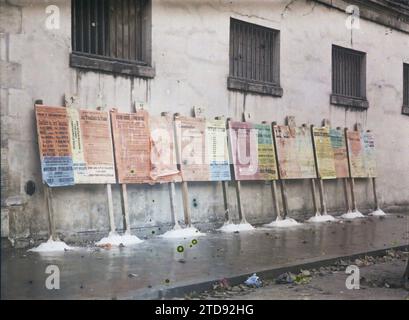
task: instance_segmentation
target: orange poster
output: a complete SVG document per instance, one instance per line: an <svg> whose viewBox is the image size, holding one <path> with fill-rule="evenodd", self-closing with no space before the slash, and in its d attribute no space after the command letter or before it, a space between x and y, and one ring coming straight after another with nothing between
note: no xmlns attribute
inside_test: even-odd
<svg viewBox="0 0 409 320"><path fill-rule="evenodd" d="M151 165L150 156L150 143L149 116L148 112L144 110L139 110L135 113L119 113L115 111L111 111L111 116L115 154L116 166L119 183L151 183L153 182L150 176Z"/></svg>
<svg viewBox="0 0 409 320"><path fill-rule="evenodd" d="M111 128L110 123L109 113L95 110L78 110L71 108L67 108L70 120L70 127L72 147L75 183L80 184L97 184L116 183L115 169L113 152Z"/></svg>
<svg viewBox="0 0 409 320"><path fill-rule="evenodd" d="M364 154L364 149L360 131L347 131L347 136L348 156L350 169L351 177L358 178L362 178L367 177L366 172Z"/></svg>

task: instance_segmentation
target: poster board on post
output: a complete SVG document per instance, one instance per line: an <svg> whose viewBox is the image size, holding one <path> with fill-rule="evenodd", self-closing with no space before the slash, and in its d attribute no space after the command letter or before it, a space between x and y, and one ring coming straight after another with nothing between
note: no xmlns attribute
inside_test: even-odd
<svg viewBox="0 0 409 320"><path fill-rule="evenodd" d="M348 178L349 174L348 157L347 148L344 129L338 128L331 128L330 133L331 145L333 150L334 156L334 160L336 176L338 178Z"/></svg>
<svg viewBox="0 0 409 320"><path fill-rule="evenodd" d="M335 164L335 160L334 151L332 146L329 127L312 127L312 134L314 146L315 155L316 159L317 172L318 178L323 179L333 179L337 178L336 173Z"/></svg>
<svg viewBox="0 0 409 320"><path fill-rule="evenodd" d="M73 160L70 135L69 118L66 108L62 107L58 107L41 105L35 105L35 110L41 167L42 177L43 183L51 187L70 186L75 184L74 177Z"/></svg>
<svg viewBox="0 0 409 320"><path fill-rule="evenodd" d="M364 146L362 140L360 131L352 131L346 130L346 136L348 151L348 159L350 171L351 178L366 178L367 176L365 164L365 159Z"/></svg>
<svg viewBox="0 0 409 320"><path fill-rule="evenodd" d="M149 114L144 110L139 110L134 113L120 113L115 110L111 112L111 119L114 142L115 159L118 178L118 182L122 184L135 183L153 183L150 176L151 166L150 155L151 157L149 122Z"/></svg>
<svg viewBox="0 0 409 320"><path fill-rule="evenodd" d="M76 184L111 184L116 182L111 126L109 113L100 111L90 110L79 110L72 108L66 108L69 116L69 125L71 136L71 142L73 161L74 175Z"/></svg>
<svg viewBox="0 0 409 320"><path fill-rule="evenodd" d="M375 140L373 132L369 131L367 131L362 133L362 139L364 151L365 166L366 170L366 174L368 178L376 178L377 176L376 152Z"/></svg>
<svg viewBox="0 0 409 320"><path fill-rule="evenodd" d="M208 181L209 174L208 157L205 146L206 142L206 137L205 133L206 129L206 122L204 118L196 118L181 116L177 115L174 121L178 149L177 152L183 181Z"/></svg>
<svg viewBox="0 0 409 320"><path fill-rule="evenodd" d="M258 181L278 180L278 176L271 126L268 124L255 124L248 122L229 121L228 126L228 132L230 151L235 179L241 181L251 180Z"/></svg>
<svg viewBox="0 0 409 320"><path fill-rule="evenodd" d="M206 120L206 142L207 158L209 162L209 181L227 181L231 180L230 163L227 139L227 134L226 123L224 119L215 119L213 120Z"/></svg>
<svg viewBox="0 0 409 320"><path fill-rule="evenodd" d="M275 125L273 128L276 144L279 170L281 179L311 179L316 178L316 171L311 134L310 133L310 129L305 126L299 127L295 127Z"/></svg>
<svg viewBox="0 0 409 320"><path fill-rule="evenodd" d="M161 183L168 182L178 182L182 181L180 172L177 167L176 148L174 132L174 126L172 117L168 115L162 116L150 116L150 131L151 153L151 169L150 176L153 181Z"/></svg>

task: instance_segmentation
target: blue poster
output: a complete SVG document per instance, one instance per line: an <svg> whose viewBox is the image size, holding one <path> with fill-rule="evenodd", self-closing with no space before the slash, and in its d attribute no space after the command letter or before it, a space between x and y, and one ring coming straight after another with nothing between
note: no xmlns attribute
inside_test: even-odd
<svg viewBox="0 0 409 320"><path fill-rule="evenodd" d="M69 186L74 185L74 174L72 157L68 156L52 157L47 156L42 159L42 163L41 163L43 182L52 187L65 186Z"/></svg>
<svg viewBox="0 0 409 320"><path fill-rule="evenodd" d="M228 162L227 161L223 162L212 161L210 164L210 181L226 181L231 180L230 171L230 166Z"/></svg>

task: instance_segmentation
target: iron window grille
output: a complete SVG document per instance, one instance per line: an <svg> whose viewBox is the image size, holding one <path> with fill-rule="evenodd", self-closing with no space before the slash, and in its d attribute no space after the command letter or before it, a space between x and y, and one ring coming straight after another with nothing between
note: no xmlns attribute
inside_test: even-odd
<svg viewBox="0 0 409 320"><path fill-rule="evenodd" d="M72 0L72 45L71 66L110 72L126 73L133 75L150 77L154 75L149 67L149 58L146 53L148 42L146 28L146 13L149 1L145 0Z"/></svg>
<svg viewBox="0 0 409 320"><path fill-rule="evenodd" d="M366 95L366 53L333 45L332 48L332 88L331 103L336 104L354 107L360 107L367 108L368 106Z"/></svg>
<svg viewBox="0 0 409 320"><path fill-rule="evenodd" d="M282 96L282 90L280 87L280 59L279 40L280 32L277 30L254 24L231 18L230 21L230 60L228 84L229 89L246 91L263 94L267 94L275 96Z"/></svg>

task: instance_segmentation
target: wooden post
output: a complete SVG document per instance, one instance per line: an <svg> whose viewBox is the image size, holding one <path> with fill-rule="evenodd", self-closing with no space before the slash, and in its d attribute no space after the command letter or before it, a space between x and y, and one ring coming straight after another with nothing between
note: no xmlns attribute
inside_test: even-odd
<svg viewBox="0 0 409 320"><path fill-rule="evenodd" d="M108 209L110 226L110 233L115 233L116 231L115 223L114 219L113 206L112 193L111 184L107 184L106 186L107 190L108 205Z"/></svg>
<svg viewBox="0 0 409 320"><path fill-rule="evenodd" d="M318 208L317 202L316 199L316 193L315 178L311 179L311 188L312 192L313 204L316 216L320 216L322 210L322 213L326 214L326 206L323 194L324 193L322 180L320 177L318 166L318 162L315 143L314 134L314 127L312 124L310 127L311 140L312 142L315 165L316 177L318 177L319 183L318 181L319 187L319 193L321 212Z"/></svg>
<svg viewBox="0 0 409 320"><path fill-rule="evenodd" d="M351 163L349 146L348 145L348 130L349 129L345 128L345 137L346 141L348 158L348 162L350 174L350 186L351 194L352 210L353 212L357 212L358 211L357 206L355 194L355 182L354 177L352 177ZM357 123L355 125L355 130L359 131L360 130L362 129L361 124Z"/></svg>
<svg viewBox="0 0 409 320"><path fill-rule="evenodd" d="M346 206L348 214L350 211L351 213L351 207L348 194L348 185L347 187L348 182L348 178L343 178L343 185L345 201Z"/></svg>
<svg viewBox="0 0 409 320"><path fill-rule="evenodd" d="M277 189L276 182L277 181L273 180L271 182L271 187L273 202L274 207L276 215L277 215L277 220L281 220L282 218L281 213L279 207L277 193Z"/></svg>
<svg viewBox="0 0 409 320"><path fill-rule="evenodd" d="M276 182L275 180L271 180L271 188L273 204L275 212L277 216L277 219L280 220L282 219L281 214L279 210L279 206L278 204ZM270 125L270 129L272 133L272 143L275 150L275 145L273 135L274 135L273 130L273 126L272 128L273 123L271 124ZM262 124L267 124L267 121L262 121ZM277 165L276 167L278 167Z"/></svg>
<svg viewBox="0 0 409 320"><path fill-rule="evenodd" d="M241 199L241 185L239 180L235 179L234 183L235 187L237 204L238 212L240 223L246 223L246 220L244 214L243 216L243 211ZM225 119L227 122L226 129L229 130L229 124L230 118ZM227 186L223 186L223 193L227 195ZM229 213L228 221L232 221ZM229 142L230 144L232 143L229 138ZM244 115L243 113L243 118L245 118ZM230 149L231 148L233 147L230 145ZM225 207L226 209L226 204Z"/></svg>
<svg viewBox="0 0 409 320"><path fill-rule="evenodd" d="M123 211L123 217L125 234L130 234L131 232L130 227L129 210L127 192L127 186L126 184L122 184L121 192L121 196Z"/></svg>
<svg viewBox="0 0 409 320"><path fill-rule="evenodd" d="M225 218L226 223L230 224L232 223L232 219L231 219L228 201L228 181L221 181L222 185L223 199L224 208ZM217 116L216 118L215 116L215 120L220 120L225 119L221 116ZM227 139L228 131L228 127L226 124L226 137ZM230 165L230 159L229 161L229 167Z"/></svg>
<svg viewBox="0 0 409 320"><path fill-rule="evenodd" d="M376 187L376 178L374 177L372 177L373 192L375 205L375 211L378 210L380 210L377 194Z"/></svg>
<svg viewBox="0 0 409 320"><path fill-rule="evenodd" d="M226 181L222 181L223 198L225 214L225 219L228 224L231 224L232 222L229 210L228 201L228 182Z"/></svg>
<svg viewBox="0 0 409 320"><path fill-rule="evenodd" d="M168 182L169 192L170 202L171 216L172 222L174 225L174 229L180 229L180 226L178 222L176 214L175 197L175 182L170 182L169 184Z"/></svg>
<svg viewBox="0 0 409 320"><path fill-rule="evenodd" d="M189 201L188 186L186 181L182 181L181 184L183 205L185 226L191 227L191 217ZM175 137L175 143L178 157L178 162L181 163L180 154L181 150L179 150L179 144L177 134ZM173 118L177 118L179 115L179 113L175 113Z"/></svg>
<svg viewBox="0 0 409 320"><path fill-rule="evenodd" d="M176 214L176 210L175 199L176 195L175 186L175 182L173 181L167 183L168 187L170 203L171 219L172 222L174 226L173 229L179 229L181 228L178 221ZM161 112L161 116L163 117L167 117L169 116L169 112ZM174 134L174 139L176 145L176 139L177 139ZM176 149L176 153L177 155L177 151ZM176 147L176 146L177 145L173 146Z"/></svg>
<svg viewBox="0 0 409 320"><path fill-rule="evenodd" d="M353 177L351 177L350 180L351 195L352 203L352 211L356 212L357 210L358 212L357 206L355 194L355 182Z"/></svg>
<svg viewBox="0 0 409 320"><path fill-rule="evenodd" d="M49 226L48 227L49 231L49 235L52 240L57 241L58 239L57 234L56 236L55 228L54 213L52 201L52 191L49 187L48 185L44 184L44 193L48 216L48 222Z"/></svg>
<svg viewBox="0 0 409 320"><path fill-rule="evenodd" d="M238 180L236 180L235 184L237 201L238 207L238 211L240 223L247 223L247 222L244 211L243 210L241 198L241 182ZM242 120L245 122L251 119L252 115L250 112L243 112L242 115Z"/></svg>
<svg viewBox="0 0 409 320"><path fill-rule="evenodd" d="M325 196L325 192L324 188L323 181L322 179L319 179L319 194L320 198L321 214L323 215L327 215L327 209Z"/></svg>
<svg viewBox="0 0 409 320"><path fill-rule="evenodd" d="M235 186L236 188L236 192L238 208L238 211L240 223L247 223L243 210L242 206L241 197L241 185L240 181L236 180Z"/></svg>
<svg viewBox="0 0 409 320"><path fill-rule="evenodd" d="M279 173L281 191L283 207L283 211L284 213L283 218L286 219L289 213L288 199L286 187L285 180L281 178L281 176ZM296 126L295 117L293 116L287 116L285 121L286 125L292 128ZM275 139L275 135L273 135L274 144L277 151L277 143ZM279 170L279 163L277 159L277 166ZM273 123L273 127L275 124L277 123Z"/></svg>
<svg viewBox="0 0 409 320"><path fill-rule="evenodd" d="M316 192L315 179L313 178L314 179L310 179L311 187L312 196L314 209L317 216L321 215L319 209L318 210L318 205L316 199Z"/></svg>
<svg viewBox="0 0 409 320"><path fill-rule="evenodd" d="M272 182L272 186L271 184L272 189L274 205L276 212L278 221L286 218L288 214L288 208L287 195L285 187L285 182L281 179L280 168L280 164L278 160L277 153L277 144L274 131L274 128L277 124L277 122L273 122L271 123L272 129L272 133L273 143L276 155L276 166L278 173L278 178L280 182L280 186L282 199L283 209L283 215L281 215L280 208L279 209L277 190L276 182L274 179Z"/></svg>
<svg viewBox="0 0 409 320"><path fill-rule="evenodd" d="M48 223L48 227L49 237L54 241L58 240L58 238L55 231L55 225L53 208L52 199L52 192L50 187L46 184L44 184L44 198L46 206ZM42 99L39 99L35 100L34 105L43 105L43 101Z"/></svg>
<svg viewBox="0 0 409 320"><path fill-rule="evenodd" d="M281 179L280 182L282 198L283 206L284 215L283 218L286 219L288 215L289 211L288 206L287 192L285 184L285 180Z"/></svg>
<svg viewBox="0 0 409 320"><path fill-rule="evenodd" d="M191 227L191 217L189 201L188 186L186 181L182 181L181 186L182 184L182 196L183 200L184 216L186 226Z"/></svg>

